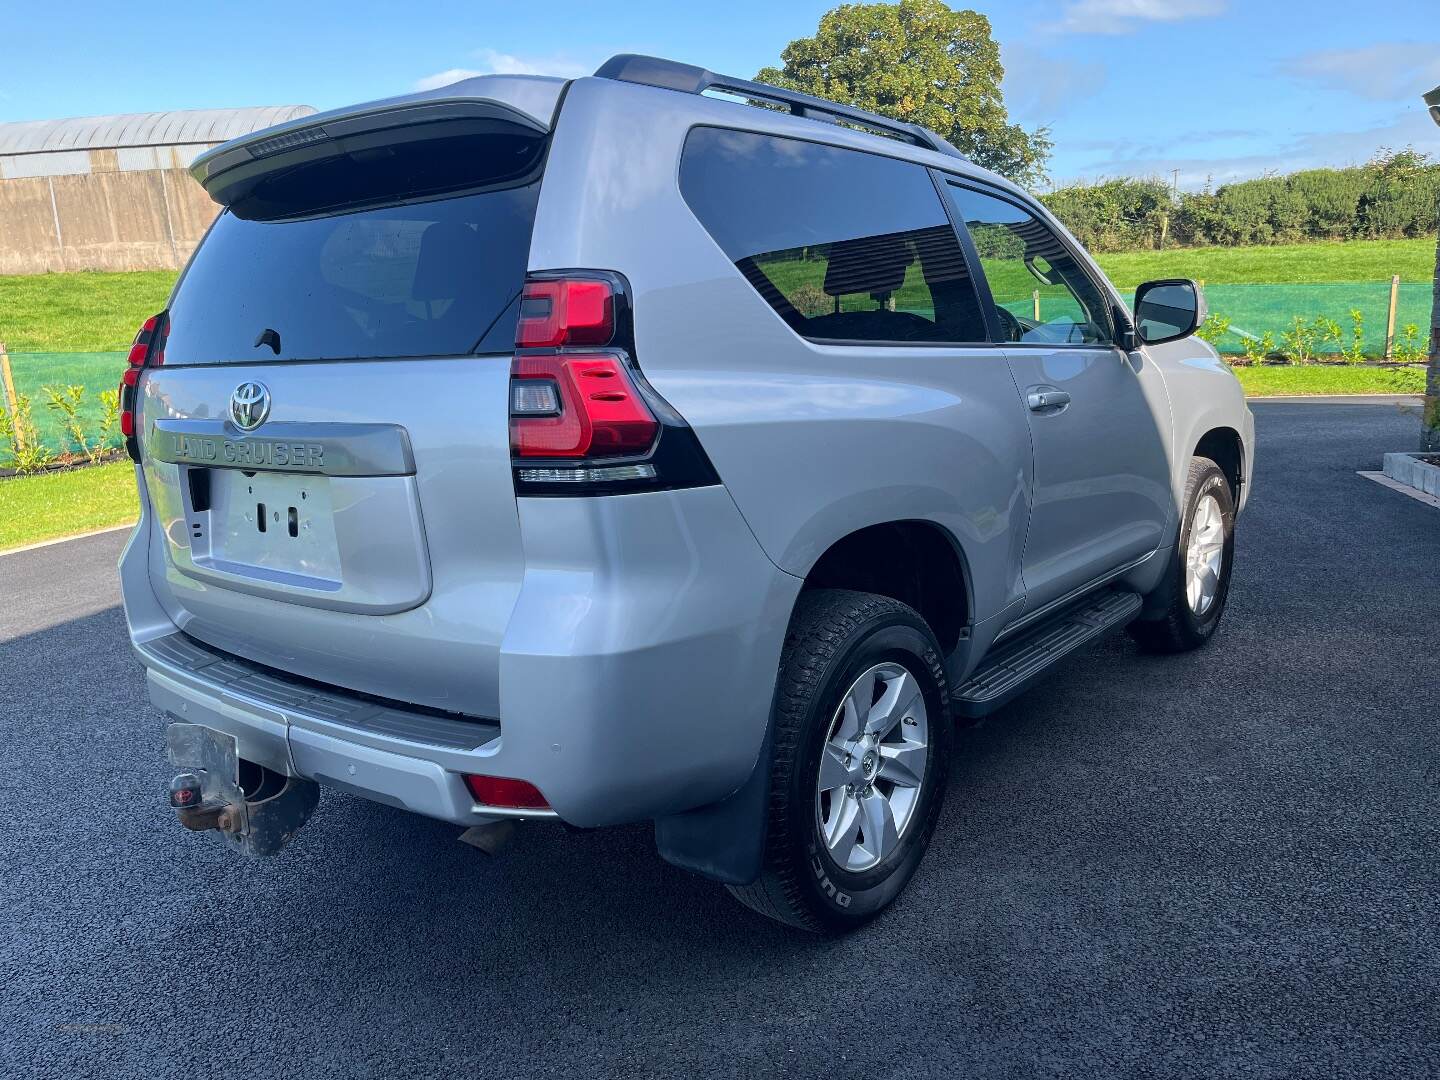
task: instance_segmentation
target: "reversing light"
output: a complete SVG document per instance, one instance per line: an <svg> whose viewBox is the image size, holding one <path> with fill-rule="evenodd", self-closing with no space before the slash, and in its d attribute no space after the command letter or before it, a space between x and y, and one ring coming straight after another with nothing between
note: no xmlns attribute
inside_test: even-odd
<svg viewBox="0 0 1440 1080"><path fill-rule="evenodd" d="M464 779L468 789L477 802L483 806L514 809L549 809L549 804L535 786L526 781L508 778L466 774Z"/></svg>
<svg viewBox="0 0 1440 1080"><path fill-rule="evenodd" d="M542 379L529 379L531 380L511 382L511 415L515 417L543 417L560 415L560 399L558 387L553 382Z"/></svg>

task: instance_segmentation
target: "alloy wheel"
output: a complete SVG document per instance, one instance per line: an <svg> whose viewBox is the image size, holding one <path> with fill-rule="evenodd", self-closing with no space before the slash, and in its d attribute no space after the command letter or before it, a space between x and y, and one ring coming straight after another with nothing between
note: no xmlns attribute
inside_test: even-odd
<svg viewBox="0 0 1440 1080"><path fill-rule="evenodd" d="M816 811L821 837L836 865L848 871L864 871L876 865L897 847L918 808L930 751L928 716L920 682L899 663L882 663L863 672L847 690L831 722L821 756L816 797Z"/></svg>

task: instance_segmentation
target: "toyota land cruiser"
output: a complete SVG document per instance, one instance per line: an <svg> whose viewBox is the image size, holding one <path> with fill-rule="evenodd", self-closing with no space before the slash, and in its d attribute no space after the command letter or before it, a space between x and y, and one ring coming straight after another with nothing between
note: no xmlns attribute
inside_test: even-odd
<svg viewBox="0 0 1440 1080"><path fill-rule="evenodd" d="M465 826L550 818L583 828L652 820L661 856L726 884L752 908L797 927L836 932L870 919L899 894L932 838L946 785L953 721L992 713L1086 641L1125 626L1145 650L1195 649L1213 634L1226 607L1235 520L1248 495L1254 425L1235 378L1193 331L1205 315L1200 288L1185 279L1144 284L1129 307L1072 237L1025 191L973 165L933 132L837 104L649 57L617 56L588 79L495 76L289 122L203 153L191 171L222 210L161 312L137 336L122 386L122 428L141 483L142 518L120 562L129 631L180 772L169 796L182 822L255 855L277 852L307 820L326 786Z"/></svg>

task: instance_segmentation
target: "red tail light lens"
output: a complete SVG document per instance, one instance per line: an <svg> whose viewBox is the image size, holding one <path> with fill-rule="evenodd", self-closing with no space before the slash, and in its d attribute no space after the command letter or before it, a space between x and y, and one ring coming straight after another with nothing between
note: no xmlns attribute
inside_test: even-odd
<svg viewBox="0 0 1440 1080"><path fill-rule="evenodd" d="M164 337L168 327L164 313L146 319L135 337L127 357L128 365L122 376L119 387L119 428L125 439L126 449L132 461L140 462L140 455L134 411L141 367L163 364Z"/></svg>
<svg viewBox="0 0 1440 1080"><path fill-rule="evenodd" d="M485 806L518 809L549 809L549 804L535 786L523 780L475 775L465 775L464 779L470 792L477 802Z"/></svg>
<svg viewBox="0 0 1440 1080"><path fill-rule="evenodd" d="M523 288L515 343L517 348L599 347L609 344L615 335L615 298L612 286L607 281L586 279L545 279L526 282Z"/></svg>
<svg viewBox="0 0 1440 1080"><path fill-rule="evenodd" d="M512 362L511 385L511 444L516 456L534 458L593 458L643 454L651 448L660 425L643 400L620 355L607 353L585 354L563 354L518 355Z"/></svg>
<svg viewBox="0 0 1440 1080"><path fill-rule="evenodd" d="M159 324L160 315L147 318L133 340L128 356L128 363L135 367L143 366L147 360L156 330Z"/></svg>

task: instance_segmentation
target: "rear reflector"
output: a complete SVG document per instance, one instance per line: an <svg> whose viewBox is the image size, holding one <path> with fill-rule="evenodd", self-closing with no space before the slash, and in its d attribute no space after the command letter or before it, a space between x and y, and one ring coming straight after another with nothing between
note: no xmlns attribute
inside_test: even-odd
<svg viewBox="0 0 1440 1080"><path fill-rule="evenodd" d="M549 809L549 804L535 786L523 780L467 774L464 778L469 791L478 803L485 806L518 809Z"/></svg>
<svg viewBox="0 0 1440 1080"><path fill-rule="evenodd" d="M523 288L515 343L517 348L599 347L609 344L615 333L615 312L614 291L609 283L603 280L558 278L526 281Z"/></svg>

